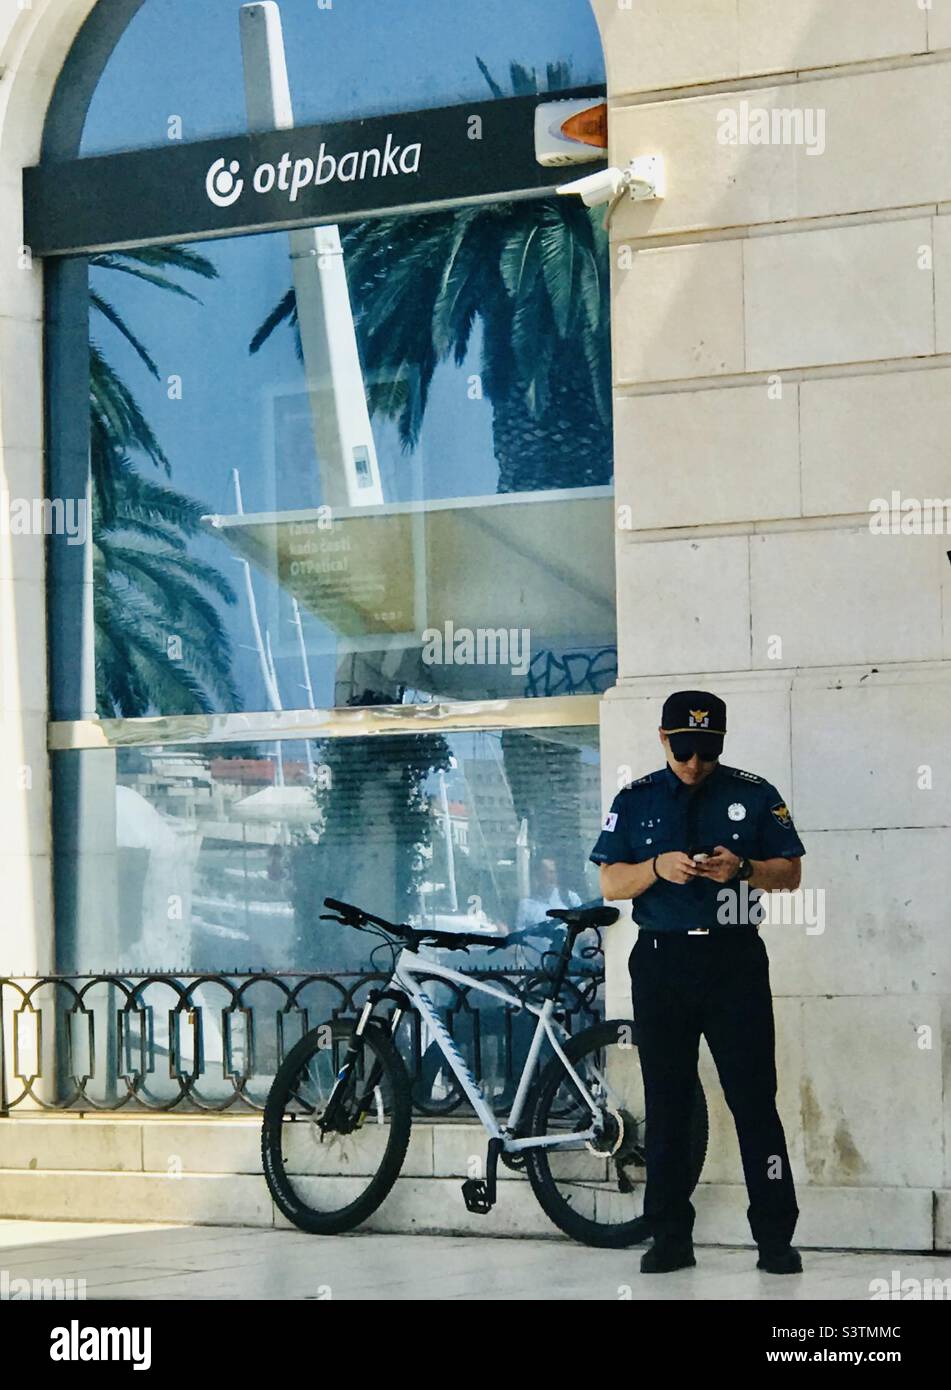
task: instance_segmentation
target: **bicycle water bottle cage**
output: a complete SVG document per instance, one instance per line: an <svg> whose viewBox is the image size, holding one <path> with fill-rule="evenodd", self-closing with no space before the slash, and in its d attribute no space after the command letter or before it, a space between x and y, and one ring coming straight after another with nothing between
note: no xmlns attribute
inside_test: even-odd
<svg viewBox="0 0 951 1390"><path fill-rule="evenodd" d="M497 1166L503 1143L501 1139L494 1138L489 1141L486 1165L486 1179L467 1179L461 1186L466 1209L472 1214L488 1214L496 1202L497 1192Z"/></svg>

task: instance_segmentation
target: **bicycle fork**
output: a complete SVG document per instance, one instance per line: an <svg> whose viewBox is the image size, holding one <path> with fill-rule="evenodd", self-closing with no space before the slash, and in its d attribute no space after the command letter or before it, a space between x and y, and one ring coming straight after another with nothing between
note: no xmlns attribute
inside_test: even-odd
<svg viewBox="0 0 951 1390"><path fill-rule="evenodd" d="M371 990L357 1023L342 1063L338 1070L323 1114L318 1122L322 1134L334 1129L353 1071L364 1051L363 1039L375 1007L382 999L393 999L397 1006L390 1019L390 1035L394 1037L409 1000L401 990ZM366 1079L364 1092L357 1102L355 1116L348 1129L360 1128L369 1112L373 1095L382 1074L382 1066L375 1060Z"/></svg>

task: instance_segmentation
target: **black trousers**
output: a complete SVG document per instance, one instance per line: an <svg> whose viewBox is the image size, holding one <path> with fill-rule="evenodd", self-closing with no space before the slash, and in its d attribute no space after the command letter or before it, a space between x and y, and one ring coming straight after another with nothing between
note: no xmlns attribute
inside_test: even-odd
<svg viewBox="0 0 951 1390"><path fill-rule="evenodd" d="M655 1239L691 1237L694 1222L689 1165L689 1124L696 1084L700 1036L706 1037L736 1128L749 1200L748 1217L755 1244L766 1249L786 1246L791 1240L799 1213L783 1130L776 1106L775 1036L766 947L754 928L713 929L707 936L689 936L683 932L639 934L630 958L634 1017L646 1098L646 1154L647 1176L644 1211Z"/></svg>

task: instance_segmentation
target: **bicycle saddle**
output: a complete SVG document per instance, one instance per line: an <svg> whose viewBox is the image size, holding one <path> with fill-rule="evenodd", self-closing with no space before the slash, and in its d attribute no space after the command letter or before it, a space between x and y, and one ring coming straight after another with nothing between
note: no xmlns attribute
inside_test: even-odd
<svg viewBox="0 0 951 1390"><path fill-rule="evenodd" d="M607 927L617 921L620 915L619 911L613 907L603 906L581 907L566 909L548 909L547 916L558 920L570 926L575 926L582 929Z"/></svg>

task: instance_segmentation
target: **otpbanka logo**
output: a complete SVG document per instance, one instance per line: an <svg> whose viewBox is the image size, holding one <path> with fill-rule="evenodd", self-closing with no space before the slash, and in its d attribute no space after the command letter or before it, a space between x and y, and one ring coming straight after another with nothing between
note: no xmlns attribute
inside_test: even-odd
<svg viewBox="0 0 951 1390"><path fill-rule="evenodd" d="M151 1366L151 1328L109 1327L80 1326L79 1321L74 1319L66 1326L54 1327L51 1332L50 1360L92 1362L108 1361L131 1362L135 1371L148 1370Z"/></svg>
<svg viewBox="0 0 951 1390"><path fill-rule="evenodd" d="M392 134L387 134L384 147L352 151L339 156L330 153L323 142L315 159L304 157L295 159L286 151L276 163L264 162L256 167L251 178L253 192L266 195L276 188L288 194L288 201L295 204L304 188L323 186L335 181L342 184L418 173L421 159L421 142L402 146L394 142ZM211 202L221 208L231 207L240 199L246 187L239 160L221 157L213 162L206 175L206 193Z"/></svg>
<svg viewBox="0 0 951 1390"><path fill-rule="evenodd" d="M209 169L206 179L206 191L209 198L216 206L224 208L231 206L240 198L244 188L244 181L240 176L240 164L236 159L229 162L220 157Z"/></svg>

